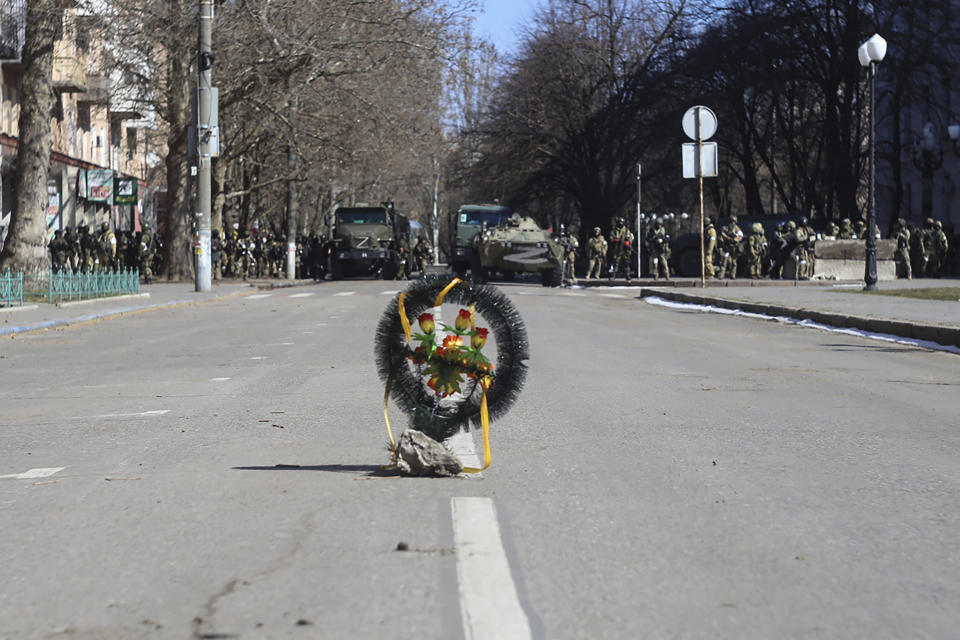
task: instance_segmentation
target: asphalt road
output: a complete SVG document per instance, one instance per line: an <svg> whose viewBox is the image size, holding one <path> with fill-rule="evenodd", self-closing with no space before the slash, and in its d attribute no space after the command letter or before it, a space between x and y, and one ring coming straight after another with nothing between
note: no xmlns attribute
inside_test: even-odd
<svg viewBox="0 0 960 640"><path fill-rule="evenodd" d="M763 321L673 310L645 304L630 290L565 290L518 284L503 287L524 316L531 339L530 374L517 406L492 428L493 465L478 478L408 479L379 471L387 456L380 383L373 362L374 327L399 283L343 281L141 314L0 340L0 638L464 638L708 638L954 638L960 621L960 443L958 432L960 361L957 356ZM463 563L490 543L489 562ZM513 592L522 634L508 612ZM403 416L392 407L394 431L402 430Z"/></svg>

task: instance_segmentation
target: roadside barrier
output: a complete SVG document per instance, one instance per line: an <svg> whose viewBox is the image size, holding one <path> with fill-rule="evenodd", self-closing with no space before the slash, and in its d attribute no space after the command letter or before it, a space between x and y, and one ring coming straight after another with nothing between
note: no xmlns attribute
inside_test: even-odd
<svg viewBox="0 0 960 640"><path fill-rule="evenodd" d="M96 298L139 293L140 287L139 269L125 269L117 271L73 273L67 270L55 271L51 268L48 279L47 294L49 303Z"/></svg>
<svg viewBox="0 0 960 640"><path fill-rule="evenodd" d="M0 274L0 305L7 306L13 306L15 302L18 306L23 306L23 272L12 273L8 268L5 273Z"/></svg>

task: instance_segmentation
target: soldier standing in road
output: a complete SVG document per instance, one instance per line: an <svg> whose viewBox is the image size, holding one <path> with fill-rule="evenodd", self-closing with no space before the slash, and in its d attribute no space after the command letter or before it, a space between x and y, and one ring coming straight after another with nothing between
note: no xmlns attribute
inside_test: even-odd
<svg viewBox="0 0 960 640"><path fill-rule="evenodd" d="M576 237L571 232L570 228L565 228L561 234L560 244L563 249L564 262L563 279L573 284L577 283L575 272L575 267L576 255L579 248L579 243Z"/></svg>
<svg viewBox="0 0 960 640"><path fill-rule="evenodd" d="M766 257L768 244L762 224L756 221L751 227L751 231L747 241L748 262L749 276L752 279L760 279L763 275L763 267Z"/></svg>
<svg viewBox="0 0 960 640"><path fill-rule="evenodd" d="M728 224L723 226L720 233L720 244L721 260L719 277L723 278L734 279L737 277L737 268L739 259L742 252L742 246L743 234L737 223L738 219L735 215L731 215Z"/></svg>
<svg viewBox="0 0 960 640"><path fill-rule="evenodd" d="M717 249L717 234L714 221L712 217L708 217L705 222L704 235L704 275L706 279L711 279L715 276L714 263L714 254Z"/></svg>
<svg viewBox="0 0 960 640"><path fill-rule="evenodd" d="M948 239L942 228L942 223L939 219L934 222L932 233L933 239L934 254L932 274L936 277L940 277L942 273L949 247Z"/></svg>
<svg viewBox="0 0 960 640"><path fill-rule="evenodd" d="M662 222L658 220L655 225L647 234L647 244L648 252L651 258L653 279L658 280L661 273L666 280L670 280L669 262L669 236L666 232Z"/></svg>
<svg viewBox="0 0 960 640"><path fill-rule="evenodd" d="M897 272L899 277L903 277L907 279L912 279L912 270L909 250L910 248L910 232L903 219L897 218L894 224L893 232L897 242L897 247L895 255L895 261L897 265Z"/></svg>
<svg viewBox="0 0 960 640"><path fill-rule="evenodd" d="M219 230L213 229L211 235L211 268L213 280L219 280L221 275L221 265L223 249L222 242L221 242Z"/></svg>
<svg viewBox="0 0 960 640"><path fill-rule="evenodd" d="M54 271L61 271L67 268L69 247L63 236L63 231L57 228L48 246L51 256L51 262Z"/></svg>
<svg viewBox="0 0 960 640"><path fill-rule="evenodd" d="M145 227L141 233L138 245L138 260L141 274L146 284L152 283L153 268L152 270L154 255L153 239L149 228Z"/></svg>
<svg viewBox="0 0 960 640"><path fill-rule="evenodd" d="M592 236L588 239L587 244L588 270L587 279L599 278L602 271L605 256L608 248L608 244L601 232L600 227L594 227Z"/></svg>
<svg viewBox="0 0 960 640"><path fill-rule="evenodd" d="M630 261L631 245L634 239L634 235L627 226L624 218L621 217L617 219L617 226L611 234L612 249L610 279L612 280L620 274L622 265L625 272L625 278L629 283L630 279Z"/></svg>

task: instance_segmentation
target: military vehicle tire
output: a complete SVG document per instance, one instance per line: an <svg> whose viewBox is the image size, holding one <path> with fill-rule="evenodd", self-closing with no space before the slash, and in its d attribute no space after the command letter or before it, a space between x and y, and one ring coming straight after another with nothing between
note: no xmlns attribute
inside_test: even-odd
<svg viewBox="0 0 960 640"><path fill-rule="evenodd" d="M397 261L388 259L383 265L381 272L381 279L386 280L395 280L399 271Z"/></svg>
<svg viewBox="0 0 960 640"><path fill-rule="evenodd" d="M562 277L563 279L562 267L559 266L554 268L548 269L542 271L542 285L548 287L557 287L562 285Z"/></svg>
<svg viewBox="0 0 960 640"><path fill-rule="evenodd" d="M330 274L332 280L342 280L344 277L345 268L342 262L335 258L331 258L331 263Z"/></svg>

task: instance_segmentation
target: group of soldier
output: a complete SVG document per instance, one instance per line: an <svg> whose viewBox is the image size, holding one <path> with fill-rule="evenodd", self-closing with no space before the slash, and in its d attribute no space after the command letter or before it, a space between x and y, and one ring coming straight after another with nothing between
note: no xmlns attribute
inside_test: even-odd
<svg viewBox="0 0 960 640"><path fill-rule="evenodd" d="M108 223L102 223L96 232L91 231L87 224L81 224L74 230L72 226L67 226L63 229L57 229L48 244L52 266L55 271L69 271L75 273L93 273L111 271L115 272L130 269L139 269L141 275L147 283L151 282L157 256L157 243L148 227L136 232L128 230L113 231Z"/></svg>
<svg viewBox="0 0 960 640"><path fill-rule="evenodd" d="M211 235L211 258L213 279L228 278L250 279L259 278L279 278L285 276L287 244L284 238L266 231L261 231L255 235L227 227L222 236L219 230L214 230ZM298 236L295 248L295 278L321 280L326 276L331 244L322 236L314 233ZM398 277L409 275L411 270L424 271L432 254L430 247L421 237L412 249L402 246L399 251L406 268L398 270Z"/></svg>
<svg viewBox="0 0 960 640"><path fill-rule="evenodd" d="M894 222L893 234L897 242L896 257L898 276L910 279L915 275L919 277L939 277L943 274L950 243L943 229L941 221L927 218L922 227L908 224L898 217Z"/></svg>
<svg viewBox="0 0 960 640"><path fill-rule="evenodd" d="M737 215L731 215L721 227L711 217L704 221L704 273L706 278L731 279L739 277L807 280L813 277L815 259L814 250L817 239L863 239L866 233L866 224L861 220L855 224L845 217L839 224L830 221L820 234L812 228L807 218L781 221L769 236L761 223L755 222L745 231L739 227ZM897 241L896 259L901 277L939 277L943 272L949 246L949 241L940 221L928 218L922 227L910 225L899 219L895 222L893 234ZM598 227L594 227L586 242L587 279L626 277L629 282L630 256L634 237L623 218L617 218L608 242ZM654 279L670 279L670 237L661 221L656 221L647 231L643 239L650 272ZM560 240L565 256L565 281L576 283L574 266L579 252L579 242L569 229L563 232Z"/></svg>

